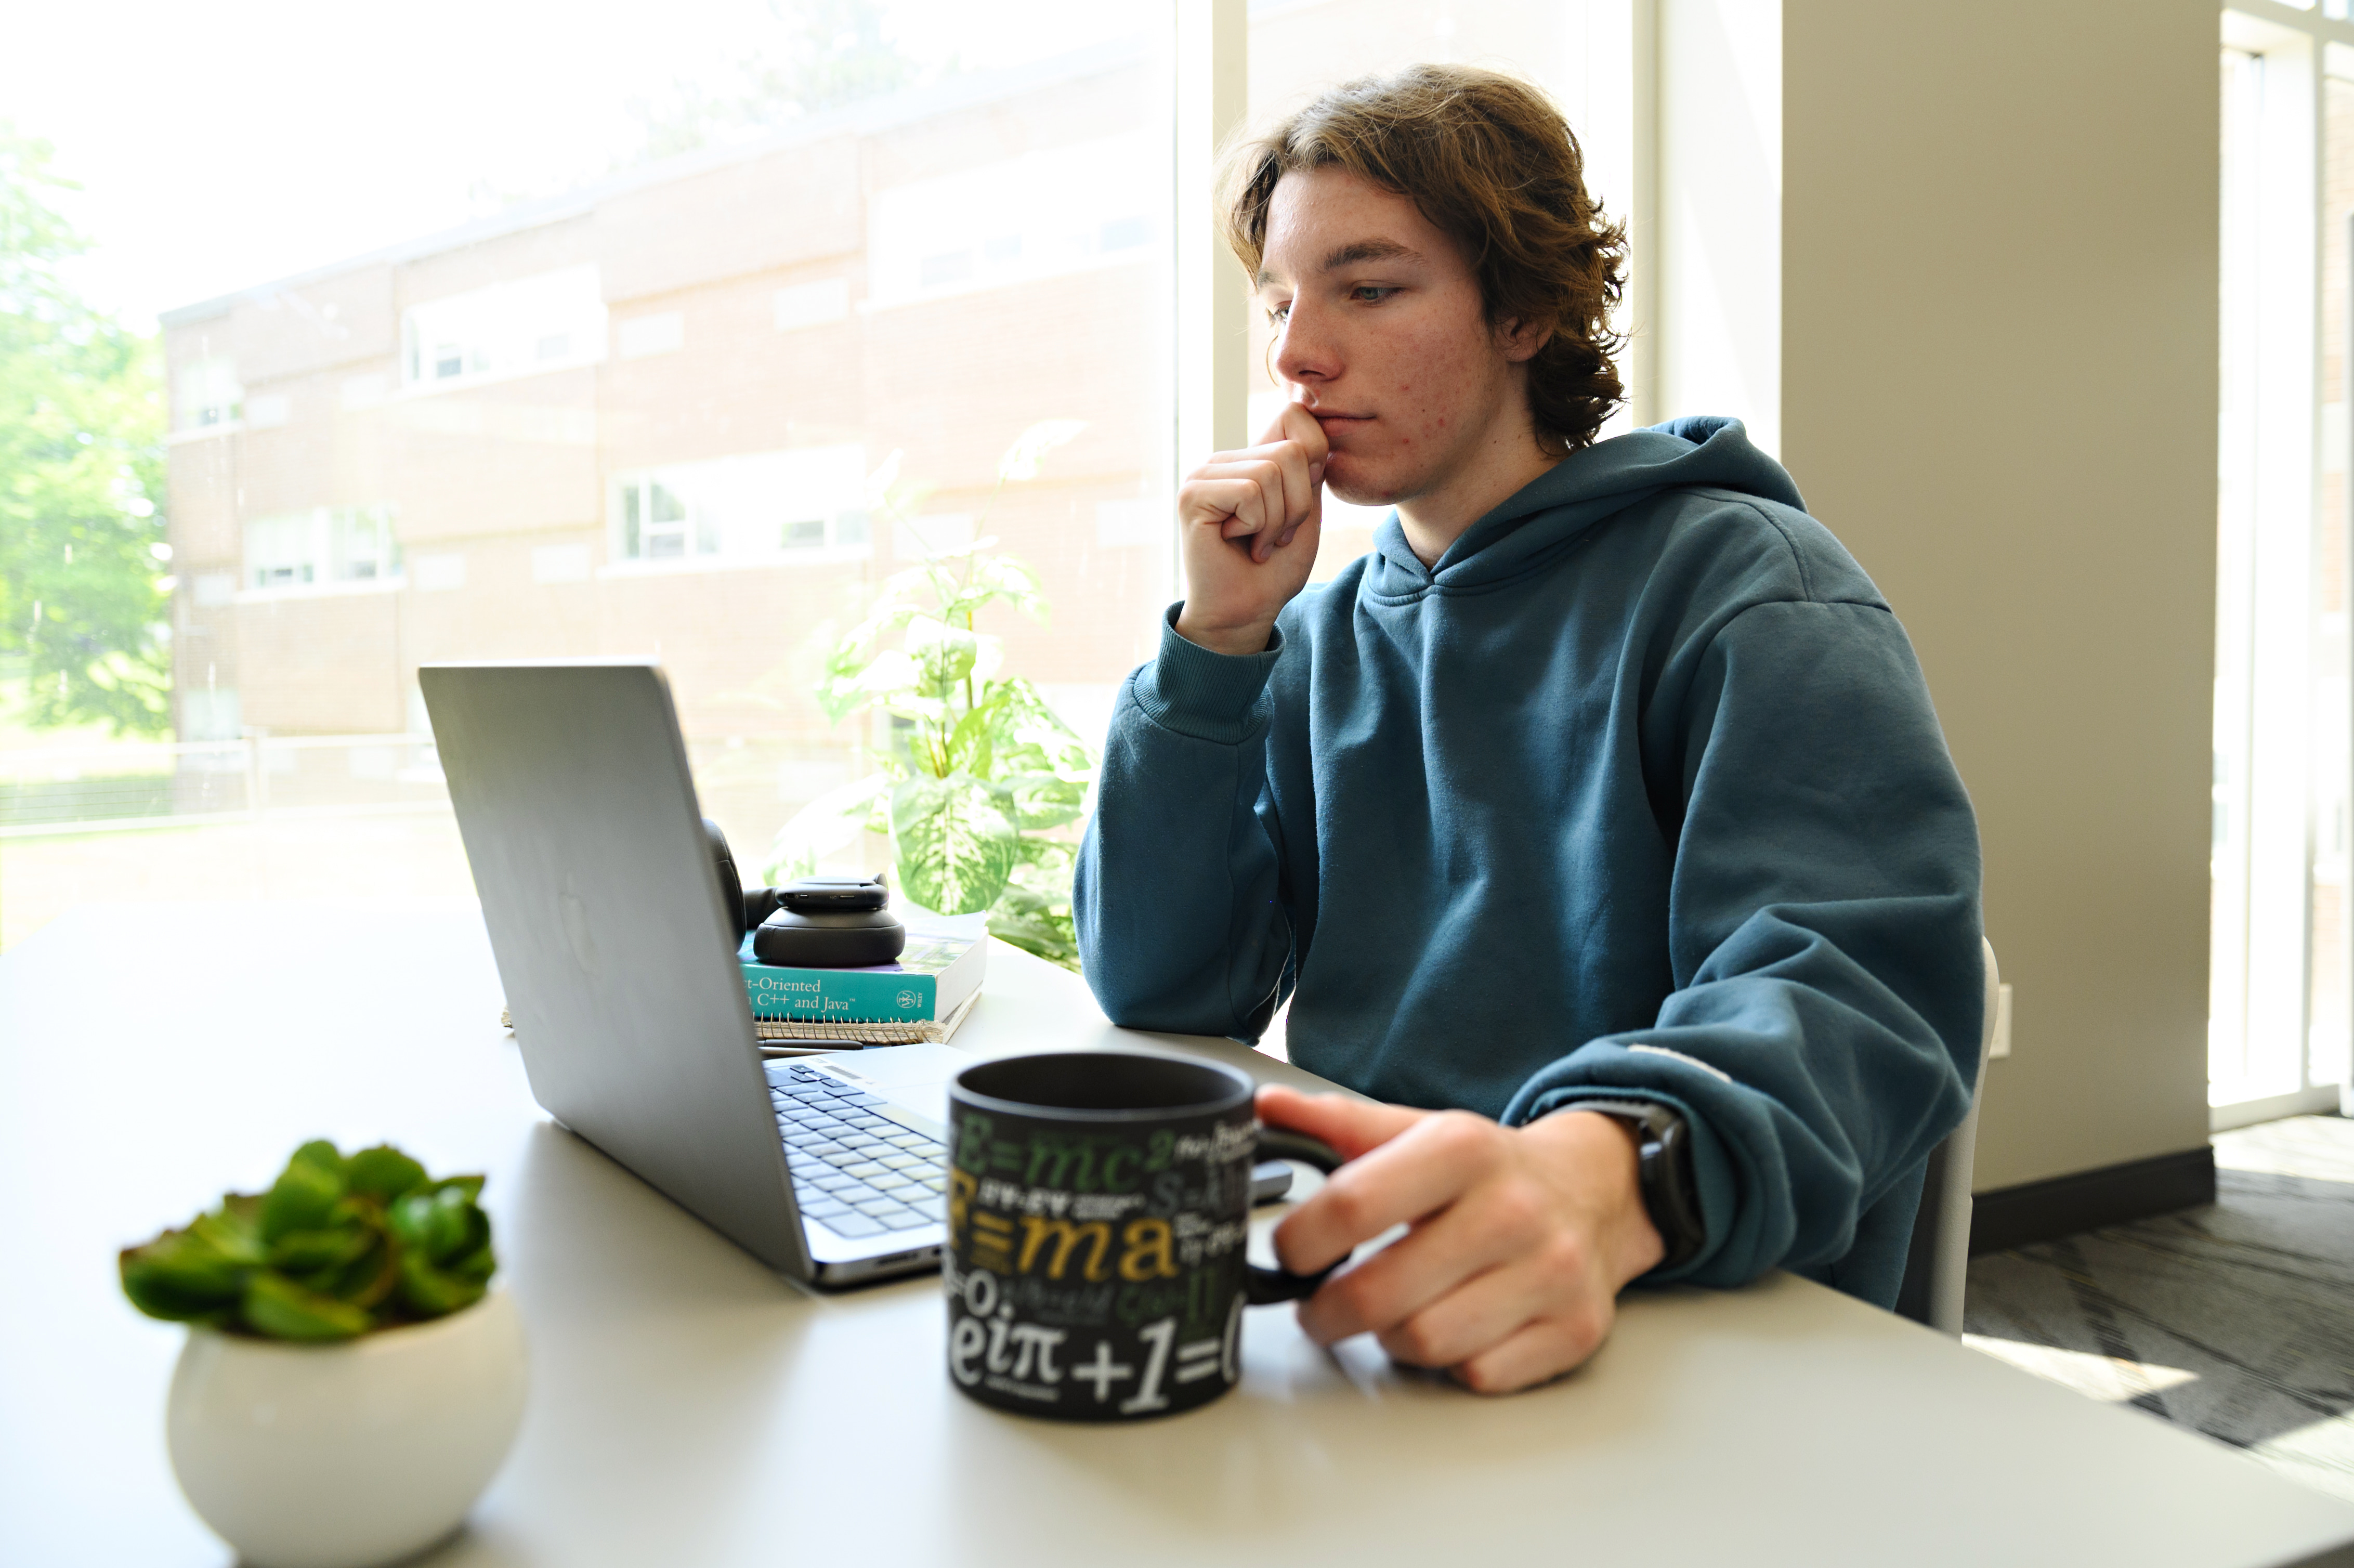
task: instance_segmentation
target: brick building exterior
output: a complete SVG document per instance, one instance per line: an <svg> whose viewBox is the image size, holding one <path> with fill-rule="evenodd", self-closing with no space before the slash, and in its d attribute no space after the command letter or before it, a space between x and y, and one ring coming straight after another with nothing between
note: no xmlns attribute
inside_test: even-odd
<svg viewBox="0 0 2354 1568"><path fill-rule="evenodd" d="M1008 615L1009 665L1052 688L1104 689L1146 653L1170 586L1167 91L1140 48L1115 48L810 116L758 141L703 151L451 233L167 313L164 327L174 403L169 513L175 576L175 721L182 736L384 733L422 725L414 675L419 663L455 658L659 653L670 669L689 735L838 745L808 692L831 627L848 625L864 588L908 564L914 542L873 505L868 479L897 451L900 474L936 485L916 512L934 545L967 538L975 522L1039 569L1054 612L1051 631ZM1087 421L1034 481L997 489L998 456L1024 428L1051 418Z"/></svg>

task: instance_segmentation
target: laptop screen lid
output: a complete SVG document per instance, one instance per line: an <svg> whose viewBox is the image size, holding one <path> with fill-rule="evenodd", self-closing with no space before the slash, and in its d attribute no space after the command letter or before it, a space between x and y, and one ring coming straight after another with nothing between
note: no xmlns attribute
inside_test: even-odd
<svg viewBox="0 0 2354 1568"><path fill-rule="evenodd" d="M771 1266L805 1280L812 1274L750 1018L667 681L653 662L595 660L424 665L419 676L533 1095L559 1121Z"/></svg>

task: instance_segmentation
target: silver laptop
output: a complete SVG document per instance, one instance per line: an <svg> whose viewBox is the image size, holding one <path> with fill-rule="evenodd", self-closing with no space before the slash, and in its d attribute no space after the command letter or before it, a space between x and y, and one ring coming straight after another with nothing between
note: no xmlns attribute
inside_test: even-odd
<svg viewBox="0 0 2354 1568"><path fill-rule="evenodd" d="M938 1267L944 1238L940 1217L946 1079L965 1059L939 1046L914 1045L763 1061L666 679L653 662L598 660L427 665L419 675L533 1095L557 1120L773 1267L821 1287L844 1285Z"/></svg>

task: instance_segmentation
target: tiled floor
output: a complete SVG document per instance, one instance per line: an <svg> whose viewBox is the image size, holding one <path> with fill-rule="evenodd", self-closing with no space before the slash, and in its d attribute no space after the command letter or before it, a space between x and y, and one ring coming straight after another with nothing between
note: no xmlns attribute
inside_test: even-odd
<svg viewBox="0 0 2354 1568"><path fill-rule="evenodd" d="M2220 1201L2215 1205L1973 1260L1967 1300L1967 1340L1977 1348L2096 1397L2132 1404L2232 1446L2308 1485L2354 1499L2354 1120L2306 1116L2216 1136Z"/></svg>

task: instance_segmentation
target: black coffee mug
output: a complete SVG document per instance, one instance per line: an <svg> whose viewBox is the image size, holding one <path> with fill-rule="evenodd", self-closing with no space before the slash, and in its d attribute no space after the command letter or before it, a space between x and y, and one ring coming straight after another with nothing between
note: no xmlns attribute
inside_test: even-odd
<svg viewBox="0 0 2354 1568"><path fill-rule="evenodd" d="M1342 1160L1320 1140L1255 1122L1252 1081L1244 1072L1212 1062L1101 1050L1002 1058L966 1068L950 1082L947 1287L950 1380L967 1395L1000 1409L1074 1421L1121 1421L1177 1414L1216 1399L1239 1379L1243 1308L1310 1296L1331 1271L1302 1277L1246 1262L1252 1165L1266 1159L1294 1159L1331 1172Z"/></svg>

